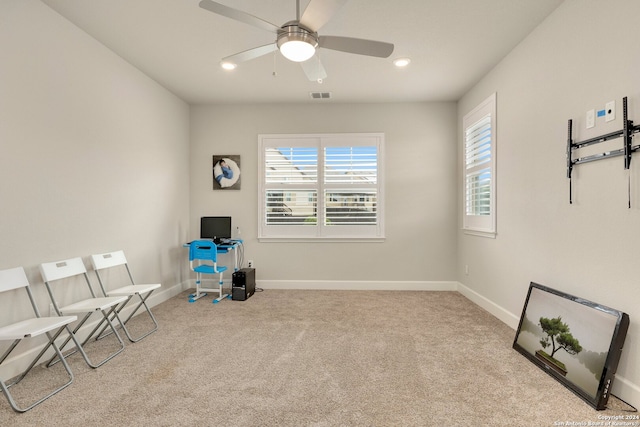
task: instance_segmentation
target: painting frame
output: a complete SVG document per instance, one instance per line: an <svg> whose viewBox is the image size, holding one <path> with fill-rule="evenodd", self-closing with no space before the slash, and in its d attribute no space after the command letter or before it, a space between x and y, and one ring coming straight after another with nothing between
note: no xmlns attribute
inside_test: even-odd
<svg viewBox="0 0 640 427"><path fill-rule="evenodd" d="M241 155L212 155L213 190L241 190Z"/></svg>

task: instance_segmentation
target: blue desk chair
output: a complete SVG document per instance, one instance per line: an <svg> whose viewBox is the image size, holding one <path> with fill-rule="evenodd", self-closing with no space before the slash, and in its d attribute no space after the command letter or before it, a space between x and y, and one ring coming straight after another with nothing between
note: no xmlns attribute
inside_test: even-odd
<svg viewBox="0 0 640 427"><path fill-rule="evenodd" d="M189 295L189 302L192 303L208 294L205 292L217 292L220 296L212 301L215 304L225 298L231 298L230 294L223 294L223 272L227 270L227 266L217 266L217 253L218 249L215 243L210 240L194 240L189 247L189 255L190 267L196 274L196 292ZM203 288L201 282L202 278L202 274L218 274L218 288Z"/></svg>

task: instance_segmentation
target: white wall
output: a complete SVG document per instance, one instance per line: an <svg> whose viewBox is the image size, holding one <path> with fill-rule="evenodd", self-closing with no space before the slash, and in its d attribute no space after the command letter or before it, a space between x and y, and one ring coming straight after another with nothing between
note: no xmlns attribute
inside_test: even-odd
<svg viewBox="0 0 640 427"><path fill-rule="evenodd" d="M566 162L567 119L574 119L574 139L582 140L622 128L622 97L629 97L629 118L640 124L640 69L638 17L640 13L640 2L633 0L600 1L594 0L566 0L559 8L480 82L459 101L458 130L464 115L492 92L497 92L497 186L498 234L496 240L470 236L458 232L459 249L458 278L472 297L503 315L504 321L516 327L530 280L630 313L631 325L613 390L640 405L640 368L637 363L640 341L640 264L638 260L640 245L640 154L634 155L630 175L624 170L622 157L576 166L573 177L574 201L570 206ZM585 112L591 108L602 109L609 100L617 101L618 115L614 123L607 125L599 118L594 129L585 129ZM632 209L627 208L628 176L631 180ZM469 265L469 275L464 274L464 266ZM462 136L459 132L459 150L462 146ZM619 139L613 148L622 147Z"/></svg>
<svg viewBox="0 0 640 427"><path fill-rule="evenodd" d="M178 267L185 254L180 245L188 234L189 164L189 110L186 104L37 0L1 0L0 9L0 270L24 265L44 313L49 313L49 303L38 269L40 263L81 256L89 268L89 254L124 249L138 282L161 282L166 290L187 278ZM29 308L28 304L17 306L3 294L0 300L0 325L17 320Z"/></svg>
<svg viewBox="0 0 640 427"><path fill-rule="evenodd" d="M390 282L415 281L452 281L455 277L456 242L454 238L456 226L456 103L409 103L404 104L323 104L232 106L193 106L191 113L191 237L198 237L200 217L208 215L232 215L234 225L240 225L246 248L246 258L255 261L258 280L275 286L284 281L295 281L296 287L305 286L304 281L312 281L317 288L319 280L340 283L365 280ZM382 243L266 243L257 241L257 144L258 134L291 133L331 133L336 132L384 132L386 137L386 241ZM211 155L241 154L242 188L237 191L212 190Z"/></svg>

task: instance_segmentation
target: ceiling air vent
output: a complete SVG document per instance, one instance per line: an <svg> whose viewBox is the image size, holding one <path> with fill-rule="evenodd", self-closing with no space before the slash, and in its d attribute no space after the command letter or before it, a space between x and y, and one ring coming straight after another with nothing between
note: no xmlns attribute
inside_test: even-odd
<svg viewBox="0 0 640 427"><path fill-rule="evenodd" d="M330 99L331 97L331 92L310 92L310 95L312 99Z"/></svg>

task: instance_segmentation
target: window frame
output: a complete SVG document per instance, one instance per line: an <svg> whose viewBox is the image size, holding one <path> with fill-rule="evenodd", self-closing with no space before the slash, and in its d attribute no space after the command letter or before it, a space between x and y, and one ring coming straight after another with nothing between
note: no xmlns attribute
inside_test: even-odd
<svg viewBox="0 0 640 427"><path fill-rule="evenodd" d="M493 93L463 117L462 130L462 209L463 223L462 227L465 234L475 235L484 237L495 238L497 234L497 224L496 199L497 177L496 169L497 161L497 94ZM467 168L467 131L488 117L490 118L490 161ZM489 169L490 176L489 193L489 215L472 214L468 213L467 205L469 198L474 196L469 194L468 180L473 176L477 176L486 169Z"/></svg>
<svg viewBox="0 0 640 427"><path fill-rule="evenodd" d="M258 172L259 176L258 195L258 240L262 242L304 241L313 242L380 242L385 240L384 225L384 133L334 133L330 134L258 134ZM324 175L324 148L329 147L357 147L360 146L375 146L377 151L376 162L376 182L345 183L325 182ZM266 174L267 160L267 150L280 147L291 147L295 148L310 147L317 147L317 179L315 183L310 182L302 184L268 183ZM359 190L375 190L376 194L375 210L376 220L373 224L336 225L324 224L324 211L325 193L333 190L337 193L341 191L347 193ZM316 191L316 223L300 225L267 224L267 191L272 194L278 191Z"/></svg>

